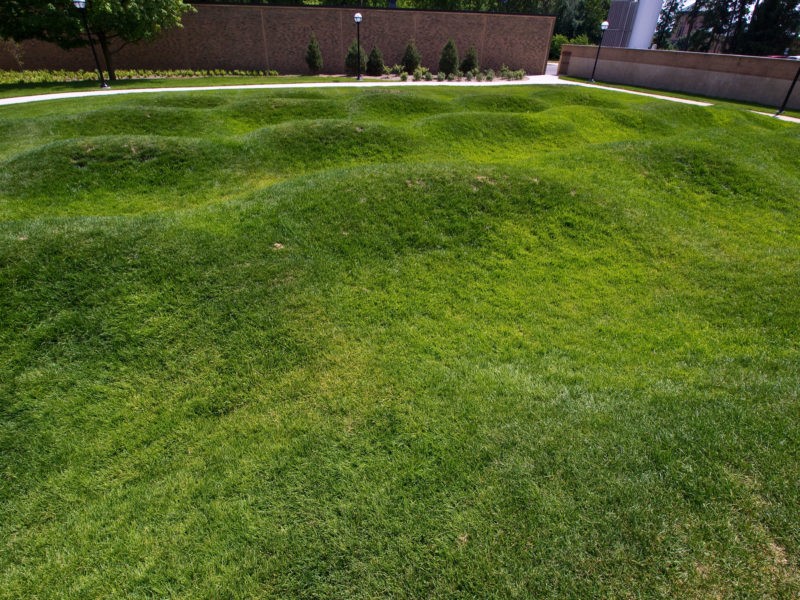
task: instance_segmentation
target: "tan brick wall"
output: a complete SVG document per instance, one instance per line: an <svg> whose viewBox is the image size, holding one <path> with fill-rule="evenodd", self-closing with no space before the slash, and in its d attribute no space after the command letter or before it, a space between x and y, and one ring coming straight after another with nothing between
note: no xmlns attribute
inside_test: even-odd
<svg viewBox="0 0 800 600"><path fill-rule="evenodd" d="M498 69L503 62L512 68L523 68L530 74L544 74L555 17L542 16L395 10L391 9L204 5L196 5L198 13L184 17L184 29L173 30L151 43L126 46L115 57L115 68L174 69L274 69L283 74L306 73L305 52L312 30L319 41L323 56L325 73L343 73L346 50L357 35L353 17L356 11L362 12L361 39L366 53L377 43L388 65L399 63L408 40L414 38L423 58L423 64L436 72L442 47L452 36L462 57L470 45L475 45L482 66ZM91 52L86 48L64 51L50 44L26 41L23 45L23 62L26 69L60 68L89 70L93 68ZM0 48L0 69L16 69L17 65L8 52Z"/></svg>
<svg viewBox="0 0 800 600"><path fill-rule="evenodd" d="M796 61L747 56L652 50L637 50L603 47L600 52L595 75L596 81L645 87L762 104L772 108L781 104L800 65L800 61ZM590 78L597 51L597 46L564 45L558 74L584 78ZM800 83L795 88L789 103L789 108L800 108Z"/></svg>

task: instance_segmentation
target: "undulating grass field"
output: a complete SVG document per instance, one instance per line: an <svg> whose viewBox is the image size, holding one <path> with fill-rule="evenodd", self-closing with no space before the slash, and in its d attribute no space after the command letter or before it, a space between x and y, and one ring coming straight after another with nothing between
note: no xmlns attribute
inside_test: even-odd
<svg viewBox="0 0 800 600"><path fill-rule="evenodd" d="M800 127L729 108L699 108L589 89L528 87L238 91L109 97L0 108L0 597L392 598L797 597L800 593L800 202Z"/></svg>

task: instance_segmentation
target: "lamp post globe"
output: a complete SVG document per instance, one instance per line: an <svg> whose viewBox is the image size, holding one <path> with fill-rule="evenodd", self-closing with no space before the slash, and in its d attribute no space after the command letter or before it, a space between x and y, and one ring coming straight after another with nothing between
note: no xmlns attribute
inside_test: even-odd
<svg viewBox="0 0 800 600"><path fill-rule="evenodd" d="M597 64L599 57L600 50L602 46L604 38L604 35L609 26L609 21L603 21L600 26L601 32L601 38L597 50L592 72L590 80L593 84L595 81L595 73Z"/></svg>
<svg viewBox="0 0 800 600"><path fill-rule="evenodd" d="M96 66L98 72L101 88L108 88L109 86L104 77L103 73L88 24L86 0L72 0L73 6L80 12L89 42Z"/></svg>
<svg viewBox="0 0 800 600"><path fill-rule="evenodd" d="M357 29L357 80L361 81L361 59L360 36L360 24L363 18L361 14L357 12L354 16L354 21L356 25Z"/></svg>

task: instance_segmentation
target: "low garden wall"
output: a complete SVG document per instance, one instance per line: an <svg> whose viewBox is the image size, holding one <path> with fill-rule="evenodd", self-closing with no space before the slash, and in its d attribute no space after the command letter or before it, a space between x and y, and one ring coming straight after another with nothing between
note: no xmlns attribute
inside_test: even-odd
<svg viewBox="0 0 800 600"><path fill-rule="evenodd" d="M197 13L184 17L183 28L167 32L157 41L126 46L115 57L115 69L225 69L276 70L282 74L302 74L308 71L304 58L311 33L315 33L322 51L325 73L344 73L346 52L357 34L353 16L357 11L362 13L361 40L366 53L376 44L381 51L387 65L399 63L408 41L413 38L422 55L422 64L437 72L441 50L449 38L453 38L462 57L470 45L476 46L481 67L498 69L503 63L514 69L524 69L530 74L544 74L555 17L545 16L361 8L287 7L256 5L225 5L197 4ZM51 44L32 41L21 44L21 64L8 48L0 47L0 69L94 69L94 64L88 47L65 51Z"/></svg>
<svg viewBox="0 0 800 600"><path fill-rule="evenodd" d="M596 81L645 87L755 103L776 107L782 103L800 65L797 61L745 56L652 50L637 50L617 48L601 48L595 74ZM597 51L597 46L563 45L558 74L583 78L590 78ZM800 83L795 88L788 104L790 108L800 109Z"/></svg>

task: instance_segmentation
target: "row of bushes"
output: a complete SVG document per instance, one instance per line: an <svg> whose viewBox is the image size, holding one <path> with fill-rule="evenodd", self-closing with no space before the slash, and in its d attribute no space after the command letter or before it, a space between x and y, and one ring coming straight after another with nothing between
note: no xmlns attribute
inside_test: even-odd
<svg viewBox="0 0 800 600"><path fill-rule="evenodd" d="M371 76L398 75L404 80L410 75L416 80L432 80L434 77L429 68L423 66L421 55L412 38L408 43L399 63L390 68L384 62L382 52L374 45L367 56L354 39L348 50L345 60L346 69L351 75L360 72ZM440 57L436 79L440 81L460 79L492 80L496 74L492 69L481 73L476 48L471 46L462 60L460 60L455 42L450 38L443 48ZM322 69L323 65L322 53L317 40L312 32L306 53L306 62L310 72L317 75ZM522 79L525 75L524 70L512 70L504 65L501 69L500 76L506 79Z"/></svg>
<svg viewBox="0 0 800 600"><path fill-rule="evenodd" d="M445 74L445 72L440 70L435 76L428 68L420 66L413 72L412 76L414 81L431 81L435 79L440 82L464 80L469 81L492 81L497 77L504 79L515 80L522 80L525 76L525 70L512 70L503 64L499 73L497 73L492 69L487 69L483 71L477 68L465 72L458 70L452 73ZM401 65L396 65L390 69L387 69L387 74L396 74L400 76L401 81L407 81L408 75Z"/></svg>
<svg viewBox="0 0 800 600"><path fill-rule="evenodd" d="M582 34L573 38L569 38L562 34L555 34L551 40L551 45L549 53L549 60L557 60L560 58L562 46L566 44L585 45L591 45L586 34Z"/></svg>
<svg viewBox="0 0 800 600"><path fill-rule="evenodd" d="M274 70L225 70L221 69L203 70L182 69L178 70L116 70L116 78L119 80L177 78L186 78L240 76L263 77L278 76L278 72ZM0 70L0 84L51 83L57 83L92 80L97 80L97 72L80 70L75 71L59 70L40 70L8 71Z"/></svg>

